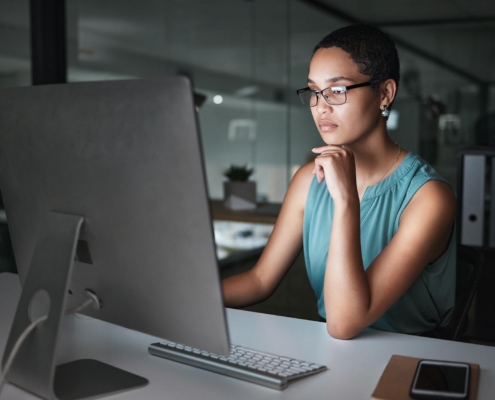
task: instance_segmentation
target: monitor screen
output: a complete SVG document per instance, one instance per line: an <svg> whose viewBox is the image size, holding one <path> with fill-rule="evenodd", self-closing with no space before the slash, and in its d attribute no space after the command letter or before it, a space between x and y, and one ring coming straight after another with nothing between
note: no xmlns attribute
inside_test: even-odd
<svg viewBox="0 0 495 400"><path fill-rule="evenodd" d="M90 289L101 299L103 307L98 310L86 309L84 314L132 329L220 354L228 354L229 344L207 192L201 144L191 84L186 77L170 77L162 79L92 82L0 89L0 184L21 284L27 279L35 248L46 228L44 220L50 212L80 216L83 220L67 295L67 308L83 303L85 290Z"/></svg>

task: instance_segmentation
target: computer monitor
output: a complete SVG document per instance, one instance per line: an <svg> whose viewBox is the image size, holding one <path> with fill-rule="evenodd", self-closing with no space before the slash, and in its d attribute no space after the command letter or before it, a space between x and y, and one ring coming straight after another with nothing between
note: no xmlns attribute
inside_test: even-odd
<svg viewBox="0 0 495 400"><path fill-rule="evenodd" d="M8 354L19 334L30 321L26 311L32 304L32 298L42 293L50 299L49 319L31 333L19 352L8 376L9 381L43 396L49 396L56 369L56 353L60 321L66 309L82 303L87 289L97 295L103 306L98 310L86 309L83 314L125 327L220 354L228 354L229 340L218 270L200 137L191 84L186 77L170 77L162 79L77 83L31 87L5 88L0 90L0 183L16 261L23 292L5 353Z"/></svg>

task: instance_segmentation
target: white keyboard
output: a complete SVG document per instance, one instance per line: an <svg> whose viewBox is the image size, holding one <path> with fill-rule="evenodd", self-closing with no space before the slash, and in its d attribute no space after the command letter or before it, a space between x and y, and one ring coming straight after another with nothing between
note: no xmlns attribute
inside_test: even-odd
<svg viewBox="0 0 495 400"><path fill-rule="evenodd" d="M165 341L151 344L148 352L153 355L169 359L218 373L280 390L284 389L287 385L288 381L314 374L326 370L325 366L259 351L232 345L229 356L222 356L172 342Z"/></svg>

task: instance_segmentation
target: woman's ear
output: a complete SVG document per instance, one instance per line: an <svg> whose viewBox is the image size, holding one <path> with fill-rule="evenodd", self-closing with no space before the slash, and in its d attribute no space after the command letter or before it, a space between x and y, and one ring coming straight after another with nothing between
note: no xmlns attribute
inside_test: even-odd
<svg viewBox="0 0 495 400"><path fill-rule="evenodd" d="M382 106L386 105L388 108L393 101L394 101L397 89L397 85L395 81L395 80L390 78L381 83L380 88L381 97L380 101Z"/></svg>

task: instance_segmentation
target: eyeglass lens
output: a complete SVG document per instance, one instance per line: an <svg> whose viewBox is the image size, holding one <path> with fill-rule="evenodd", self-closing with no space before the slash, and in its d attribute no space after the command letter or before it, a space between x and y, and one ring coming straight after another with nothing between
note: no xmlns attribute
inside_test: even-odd
<svg viewBox="0 0 495 400"><path fill-rule="evenodd" d="M304 105L311 106L311 107L316 105L318 101L318 96L322 96L327 103L331 105L337 105L344 104L346 100L346 92L341 90L332 90L332 88L326 88L322 92L316 93L311 90L307 90L299 93L299 96Z"/></svg>

